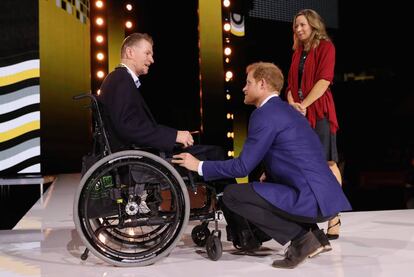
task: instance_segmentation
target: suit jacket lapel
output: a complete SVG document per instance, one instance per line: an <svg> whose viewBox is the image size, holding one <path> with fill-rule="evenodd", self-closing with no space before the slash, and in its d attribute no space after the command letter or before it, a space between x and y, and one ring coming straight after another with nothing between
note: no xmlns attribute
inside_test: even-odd
<svg viewBox="0 0 414 277"><path fill-rule="evenodd" d="M140 97L143 104L144 110L152 122L153 124L157 124L155 120L155 119L150 111L149 107L147 106L146 102L139 89L135 87L137 86L136 85L133 80L132 76L131 75L131 81L136 89L139 96ZM129 76L130 74L127 69L123 64L119 64L116 68L116 69L120 69L125 71Z"/></svg>

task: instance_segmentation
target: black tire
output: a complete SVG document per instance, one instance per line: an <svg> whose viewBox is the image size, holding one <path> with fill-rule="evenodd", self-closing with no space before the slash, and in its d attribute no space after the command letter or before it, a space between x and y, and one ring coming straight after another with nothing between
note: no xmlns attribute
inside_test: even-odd
<svg viewBox="0 0 414 277"><path fill-rule="evenodd" d="M222 248L222 244L220 240L217 236L212 235L207 238L206 247L208 257L213 261L216 261L220 259L222 255L223 250Z"/></svg>
<svg viewBox="0 0 414 277"><path fill-rule="evenodd" d="M198 225L193 228L191 233L191 237L193 241L197 246L204 247L206 244L207 240L210 235L210 231L207 226L202 224L203 225Z"/></svg>
<svg viewBox="0 0 414 277"><path fill-rule="evenodd" d="M181 238L188 223L190 211L190 204L187 189L180 175L169 163L159 157L144 151L133 150L119 152L109 155L95 163L85 174L81 180L80 185L75 196L73 211L75 226L83 243L94 255L110 264L118 266L144 266L152 264L169 254ZM131 167L143 169L145 173L139 176L146 185L144 191L149 194L153 188L153 181L146 180L159 179L158 187L169 193L167 208L161 208L162 203L146 213L142 212L132 216L126 213L126 199L119 204L115 203L115 209L97 217L92 204L95 196L94 189L103 183L103 179L108 176L114 176L114 172L118 173ZM125 182L117 183L120 178L112 178L113 187L122 187L125 192L131 191ZM139 222L133 226L125 224L125 222L135 222Z"/></svg>

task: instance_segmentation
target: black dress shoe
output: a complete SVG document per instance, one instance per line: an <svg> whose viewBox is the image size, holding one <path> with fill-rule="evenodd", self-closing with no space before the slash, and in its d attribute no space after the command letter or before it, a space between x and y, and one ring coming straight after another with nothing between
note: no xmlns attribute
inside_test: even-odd
<svg viewBox="0 0 414 277"><path fill-rule="evenodd" d="M322 245L311 230L304 235L296 240L292 240L290 245L287 250L285 255L285 259L281 260L275 260L272 265L273 267L290 269L295 267L302 262L309 256L313 255L314 252L318 251L318 249L322 247Z"/></svg>
<svg viewBox="0 0 414 277"><path fill-rule="evenodd" d="M234 244L237 249L245 251L253 251L258 249L261 247L262 243L260 242L255 238L250 230L242 230L239 234L239 238L238 243Z"/></svg>

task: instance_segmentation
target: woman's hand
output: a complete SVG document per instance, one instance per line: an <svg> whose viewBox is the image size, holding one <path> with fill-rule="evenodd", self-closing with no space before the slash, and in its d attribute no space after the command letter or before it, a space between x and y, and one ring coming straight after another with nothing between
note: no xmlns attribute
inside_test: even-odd
<svg viewBox="0 0 414 277"><path fill-rule="evenodd" d="M307 111L306 107L304 107L301 103L297 102L295 102L290 105L302 114L302 115L306 116L306 109Z"/></svg>

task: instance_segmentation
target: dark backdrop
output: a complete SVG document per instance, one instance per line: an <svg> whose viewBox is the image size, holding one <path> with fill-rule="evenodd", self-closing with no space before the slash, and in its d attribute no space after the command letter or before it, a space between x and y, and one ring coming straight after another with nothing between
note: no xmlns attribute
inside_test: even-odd
<svg viewBox="0 0 414 277"><path fill-rule="evenodd" d="M136 5L136 11L137 31L149 33L154 38L154 57L155 63L150 67L149 74L142 77L142 92L158 122L183 130L198 130L200 125L199 80L198 21L198 1L153 1L137 0Z"/></svg>
<svg viewBox="0 0 414 277"><path fill-rule="evenodd" d="M410 68L410 51L405 50L407 46L404 38L407 36L405 28L408 17L403 15L404 7L376 2L362 5L356 1L339 1L338 12L338 28L327 28L336 48L337 54L333 92L336 105L340 129L338 133L338 146L341 158L340 163L344 180L344 189L351 201L355 210L395 209L412 207L414 193L412 187L414 147L413 129L414 115L414 94L411 88L409 72L401 67L406 62L405 68ZM269 61L278 65L287 77L292 51L292 23L251 17L246 19L246 36L243 53L240 53L246 64L257 61ZM251 112L250 108L243 106L241 93L238 108ZM242 80L239 87L244 85ZM359 80L360 76L366 79Z"/></svg>

